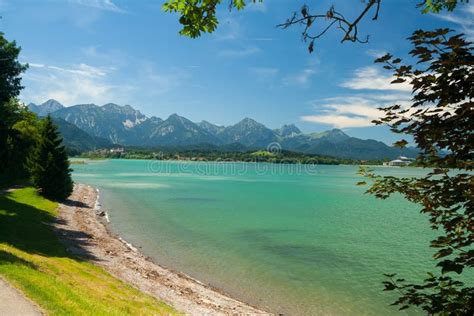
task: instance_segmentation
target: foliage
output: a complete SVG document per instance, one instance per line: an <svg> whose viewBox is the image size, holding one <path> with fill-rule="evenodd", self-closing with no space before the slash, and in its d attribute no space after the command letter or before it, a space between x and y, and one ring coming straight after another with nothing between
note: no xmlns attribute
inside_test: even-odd
<svg viewBox="0 0 474 316"><path fill-rule="evenodd" d="M33 169L33 179L35 186L39 188L42 195L55 199L64 199L68 197L72 191L73 185L71 177L68 158L65 147L62 144L62 140L56 127L53 123L51 117L47 116L44 120L41 129L41 137L35 159L36 159Z"/></svg>
<svg viewBox="0 0 474 316"><path fill-rule="evenodd" d="M441 270L439 275L429 273L428 278L420 284L408 283L403 279L397 279L392 273L385 283L385 290L398 290L402 296L393 304L400 305L402 309L417 305L430 314L440 313L458 315L474 315L474 293L473 280L467 280L463 277L474 265L474 179L473 175L474 137L474 68L473 45L465 40L462 34L450 36L450 29L440 29L433 31L416 30L410 38L415 48L409 53L418 61L417 69L410 65L403 65L401 60L388 54L375 61L384 64L384 68L394 71L394 84L411 84L413 92L412 104L407 107L395 105L380 109L385 112L385 116L374 123L387 125L396 133L412 135L421 152L417 160L418 165L427 167L432 166L433 170L422 178L400 178L376 175L370 169L361 171L374 182L367 192L384 199L395 193L400 193L407 199L422 206L421 212L427 214L432 228L439 232L439 236L431 242L431 246L437 250L433 257L438 261L437 266ZM408 142L401 140L397 145L404 146Z"/></svg>
<svg viewBox="0 0 474 316"><path fill-rule="evenodd" d="M30 171L33 165L34 161L33 159L35 150L39 142L40 136L39 130L40 126L40 122L34 113L28 111L25 107L21 107L19 111L20 116L19 118L12 127L11 140L9 144L8 160L7 172L10 178L17 179L28 179L30 175Z"/></svg>
<svg viewBox="0 0 474 316"><path fill-rule="evenodd" d="M445 9L449 11L453 11L456 8L458 3L467 3L470 1L468 0L424 0L418 4L418 7L421 7L423 13L431 13L429 12L437 13L441 12L444 8Z"/></svg>
<svg viewBox="0 0 474 316"><path fill-rule="evenodd" d="M358 15L353 19L351 19L341 12L336 10L334 5L325 10L312 13L308 5L304 4L299 11L294 12L292 16L283 23L279 24L278 27L285 28L295 25L301 25L303 28L302 35L303 41L308 42L308 51L313 52L315 40L320 38L329 30L333 28L340 30L343 34L341 42L349 41L363 43L367 43L369 38L368 35L361 39L358 29L359 24L366 18L369 12L373 12L372 20L377 20L381 6L383 0L363 0L358 2L362 5L362 9ZM163 11L180 14L179 23L184 25L179 34L193 38L199 37L203 33L212 33L218 28L218 19L216 15L217 7L222 4L222 0L168 0L163 6ZM468 3L470 0L424 0L416 5L425 13L438 13L443 10L452 11L456 8L458 3ZM235 8L238 10L244 9L248 2L257 2L257 0L231 0L228 6L229 10ZM263 0L258 0L258 2L263 2Z"/></svg>
<svg viewBox="0 0 474 316"><path fill-rule="evenodd" d="M222 0L169 0L163 4L163 10L167 12L178 12L181 16L179 20L183 27L179 34L193 38L200 37L202 32L207 33L211 33L215 31L218 25L218 20L216 16L216 12L217 6L221 4ZM243 9L249 1L243 0L230 0L229 9L235 8L239 10ZM252 2L258 2L255 0L249 0ZM262 0L257 1L262 2Z"/></svg>
<svg viewBox="0 0 474 316"><path fill-rule="evenodd" d="M52 224L56 217L57 204L38 195L34 188L22 188L9 193L0 194L0 275L22 291L42 308L47 315L170 315L178 314L173 308L145 294L115 278L101 268L70 255L53 231ZM80 248L82 243L77 243Z"/></svg>
<svg viewBox="0 0 474 316"><path fill-rule="evenodd" d="M21 48L17 46L15 41L10 42L4 38L4 34L0 32L0 67L1 71L0 76L0 104L3 104L13 98L17 97L23 87L21 85L21 73L27 69L27 65L21 64L18 60L18 58Z"/></svg>
<svg viewBox="0 0 474 316"><path fill-rule="evenodd" d="M204 161L230 161L253 162L279 163L284 164L327 164L331 165L346 164L381 164L381 161L362 161L356 160L335 158L326 156L312 155L283 150L277 153L272 153L265 151L246 151L242 152L232 151L200 150L184 149L180 150L176 149L161 148L156 150L150 149L128 149L123 153L111 152L107 150L100 150L87 152L80 155L81 158L98 159L116 158L125 159L146 159L169 160Z"/></svg>
<svg viewBox="0 0 474 316"><path fill-rule="evenodd" d="M362 43L368 43L369 39L369 34L361 38L358 29L359 25L366 17L369 13L373 12L371 20L374 21L378 19L380 8L381 10L382 0L367 0L365 1L360 1L362 5L362 9L358 15L353 19L348 18L345 14L336 10L334 5L329 8L326 12L320 12L312 13L307 5L304 5L299 12L294 12L293 16L278 26L284 29L294 25L300 25L303 27L302 36L303 41L308 43L308 51L313 53L315 41L320 38L329 30L333 28L340 30L343 34L341 43L346 41ZM466 3L470 0L424 0L416 5L422 9L422 13L438 13L443 10L452 11L455 9L458 3Z"/></svg>
<svg viewBox="0 0 474 316"><path fill-rule="evenodd" d="M29 176L29 169L31 158L38 140L38 122L36 116L24 107L15 99L11 99L2 105L0 116L7 127L4 131L6 136L5 143L1 149L2 160L0 162L0 174L4 180L11 181L11 179L27 179Z"/></svg>
<svg viewBox="0 0 474 316"><path fill-rule="evenodd" d="M18 118L18 108L17 103L13 99L18 96L22 87L20 74L27 69L26 65L21 64L18 60L20 49L13 40L13 42L8 42L0 31L0 175L5 173L8 169L7 165L9 161L8 154L11 150L10 145L14 132L12 128Z"/></svg>

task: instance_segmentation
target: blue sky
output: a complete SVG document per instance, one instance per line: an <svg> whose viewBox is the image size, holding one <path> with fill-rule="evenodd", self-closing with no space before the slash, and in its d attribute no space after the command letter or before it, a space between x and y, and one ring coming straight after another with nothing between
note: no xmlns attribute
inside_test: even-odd
<svg viewBox="0 0 474 316"><path fill-rule="evenodd" d="M164 118L175 112L194 121L206 120L223 125L233 124L245 117L251 117L271 128L276 128L286 123L294 123L305 132L321 131L336 127L344 129L351 136L377 139L390 143L399 138L380 127L371 127L370 121L378 115L377 106L396 102L407 103L410 97L409 86L388 86L389 74L373 63L373 58L385 51L404 58L411 47L405 39L417 28L427 29L447 26L464 32L472 39L474 35L474 4L461 5L455 14L423 15L414 7L418 1L384 0L378 21L365 20L360 26L359 33L371 35L369 44L339 43L342 34L336 30L328 32L324 38L316 42L315 52L310 55L301 39L299 27L283 30L274 27L300 8L306 1L292 0L267 0L264 4L252 5L242 12L229 12L225 3L218 12L221 23L217 32L194 40L177 35L180 28L177 15L161 12L162 1L78 0L0 0L0 28L8 39L15 39L22 48L21 61L30 63L30 69L24 74L22 101L38 103L53 98L68 106L80 103L106 103L129 104L149 116L153 115ZM334 3L336 9L353 18L364 6L360 0L313 1L312 10L325 11Z"/></svg>

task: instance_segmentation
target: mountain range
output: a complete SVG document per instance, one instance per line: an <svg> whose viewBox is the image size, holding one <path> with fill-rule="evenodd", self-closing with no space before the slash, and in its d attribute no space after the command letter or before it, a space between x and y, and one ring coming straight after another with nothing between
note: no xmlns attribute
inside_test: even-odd
<svg viewBox="0 0 474 316"><path fill-rule="evenodd" d="M63 136L66 146L72 146L75 151L91 150L97 148L109 148L115 145L142 147L181 147L202 145L223 148L237 148L244 150L264 149L272 143L278 143L282 149L309 154L315 154L343 158L368 160L385 159L393 159L401 155L412 157L416 156L417 151L413 149L401 149L388 146L382 142L374 140L364 140L350 136L339 129L334 129L319 133L304 134L293 124L285 125L278 129L269 129L264 125L250 118L245 118L232 126L221 126L205 121L196 123L174 113L164 120L154 116L148 117L129 105L122 106L111 103L100 106L93 104L82 104L66 107L54 100L49 100L44 103L38 105L31 103L27 107L40 116L51 115Z"/></svg>

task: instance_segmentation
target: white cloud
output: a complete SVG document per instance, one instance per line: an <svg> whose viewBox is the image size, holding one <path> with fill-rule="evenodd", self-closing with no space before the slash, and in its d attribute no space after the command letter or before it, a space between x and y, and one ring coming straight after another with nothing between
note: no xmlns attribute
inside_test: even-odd
<svg viewBox="0 0 474 316"><path fill-rule="evenodd" d="M261 52L261 49L257 47L253 46L249 46L241 49L227 49L223 50L218 53L218 56L223 57L233 57L231 58L240 57L245 57L257 54Z"/></svg>
<svg viewBox="0 0 474 316"><path fill-rule="evenodd" d="M29 62L30 67L23 77L23 84L25 88L20 96L21 100L27 103L31 102L40 103L48 99L55 99L66 105L89 103L102 104L110 102L116 102L121 104L136 102L143 97L154 97L162 95L187 83L191 76L189 68L160 68L152 61L127 59L127 65L111 66L102 66L110 64L96 61L94 66L86 63L81 63L65 65L61 64L51 64L44 62ZM127 72L124 80L124 70L132 69L132 72ZM145 90L145 96L138 93Z"/></svg>
<svg viewBox="0 0 474 316"><path fill-rule="evenodd" d="M330 125L336 128L349 128L373 126L372 120L377 119L383 116L383 112L377 108L396 103L405 106L409 104L409 94L363 94L350 96L329 98L318 101L311 102L317 113L313 115L307 115L299 117L303 121Z"/></svg>
<svg viewBox="0 0 474 316"><path fill-rule="evenodd" d="M384 113L377 108L397 104L407 108L411 103L411 94L412 88L409 83L395 84L390 83L394 78L388 73L383 73L380 67L374 66L368 66L356 70L353 77L343 82L339 86L353 90L368 90L363 94L359 94L342 97L329 98L310 102L314 105L315 114L306 115L299 117L303 121L330 125L337 128L345 128L368 127L373 126L372 120L383 117ZM474 39L474 3L460 4L457 9L455 14L435 14L436 17L458 25L460 30L466 34L470 39ZM367 54L373 57L379 57L385 54L381 51L375 50L368 50ZM405 114L408 115L415 110L412 109Z"/></svg>
<svg viewBox="0 0 474 316"><path fill-rule="evenodd" d="M459 31L464 33L469 40L474 40L474 3L470 2L472 3L458 4L455 13L437 14L432 14L436 17L445 21L453 23L458 25Z"/></svg>
<svg viewBox="0 0 474 316"><path fill-rule="evenodd" d="M97 67L92 66L82 63L68 67L52 65L48 65L43 63L29 63L30 69L24 74L25 88L21 96L24 101L42 102L48 99L55 99L62 103L69 105L92 102L97 103L105 103L115 100L126 91L129 92L133 87L122 85L119 86L108 83L107 76L114 70L109 68Z"/></svg>
<svg viewBox="0 0 474 316"><path fill-rule="evenodd" d="M472 3L468 3L470 4L465 4L466 6L464 9L464 11L470 14L473 14L474 16L474 4Z"/></svg>
<svg viewBox="0 0 474 316"><path fill-rule="evenodd" d="M95 67L82 63L76 66L71 68L67 68L50 65L41 64L35 63L30 63L29 66L35 68L41 68L53 70L60 72L65 72L82 76L89 77L102 77L106 75L110 70L110 69Z"/></svg>
<svg viewBox="0 0 474 316"><path fill-rule="evenodd" d="M284 78L283 79L283 84L288 85L304 85L308 84L310 79L316 73L315 69L307 68L295 74L289 75Z"/></svg>
<svg viewBox="0 0 474 316"><path fill-rule="evenodd" d="M389 83L394 79L391 74L383 75L380 70L378 66L369 66L357 69L354 74L354 78L352 78L342 83L341 86L347 88L355 90L384 90L407 91L411 91L412 89L411 85L407 83L395 84Z"/></svg>
<svg viewBox="0 0 474 316"><path fill-rule="evenodd" d="M321 115L303 116L301 117L302 121L317 123L327 124L332 126L336 128L363 127L371 126L370 120L364 117L351 117L343 115L336 115L329 114L325 115Z"/></svg>
<svg viewBox="0 0 474 316"><path fill-rule="evenodd" d="M112 0L69 0L69 2L75 3L81 5L90 7L102 10L114 12L119 13L125 13L126 11L114 4Z"/></svg>
<svg viewBox="0 0 474 316"><path fill-rule="evenodd" d="M384 56L387 52L380 50L374 49L370 49L366 51L367 55L372 56L370 57L378 58Z"/></svg>

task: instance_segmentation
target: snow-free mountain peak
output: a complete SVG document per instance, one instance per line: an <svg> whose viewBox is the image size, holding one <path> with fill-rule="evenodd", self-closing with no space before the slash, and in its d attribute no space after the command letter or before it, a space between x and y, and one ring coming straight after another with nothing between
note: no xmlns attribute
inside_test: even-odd
<svg viewBox="0 0 474 316"><path fill-rule="evenodd" d="M248 117L231 126L220 126L204 121L196 123L174 113L165 120L155 117L148 118L130 105L121 106L113 103L109 103L102 106L91 104L84 104L60 108L50 113L53 117L62 119L76 126L92 136L106 139L115 144L146 147L179 147L188 148L192 146L209 145L215 148L228 148L232 146L241 150L265 149L274 142L278 142L282 149L310 154L317 154L342 158L359 159L393 159L401 155L412 157L416 155L415 151L407 149L403 151L374 140L364 140L351 137L339 128L317 133L304 134L293 124L285 125L279 129L273 130L258 122ZM45 102L48 109L55 109L54 102ZM35 105L29 107L34 110Z"/></svg>
<svg viewBox="0 0 474 316"><path fill-rule="evenodd" d="M39 105L37 105L33 103L28 104L28 108L39 116L46 116L51 113L63 108L65 107L59 102L53 99L50 99L45 102Z"/></svg>

